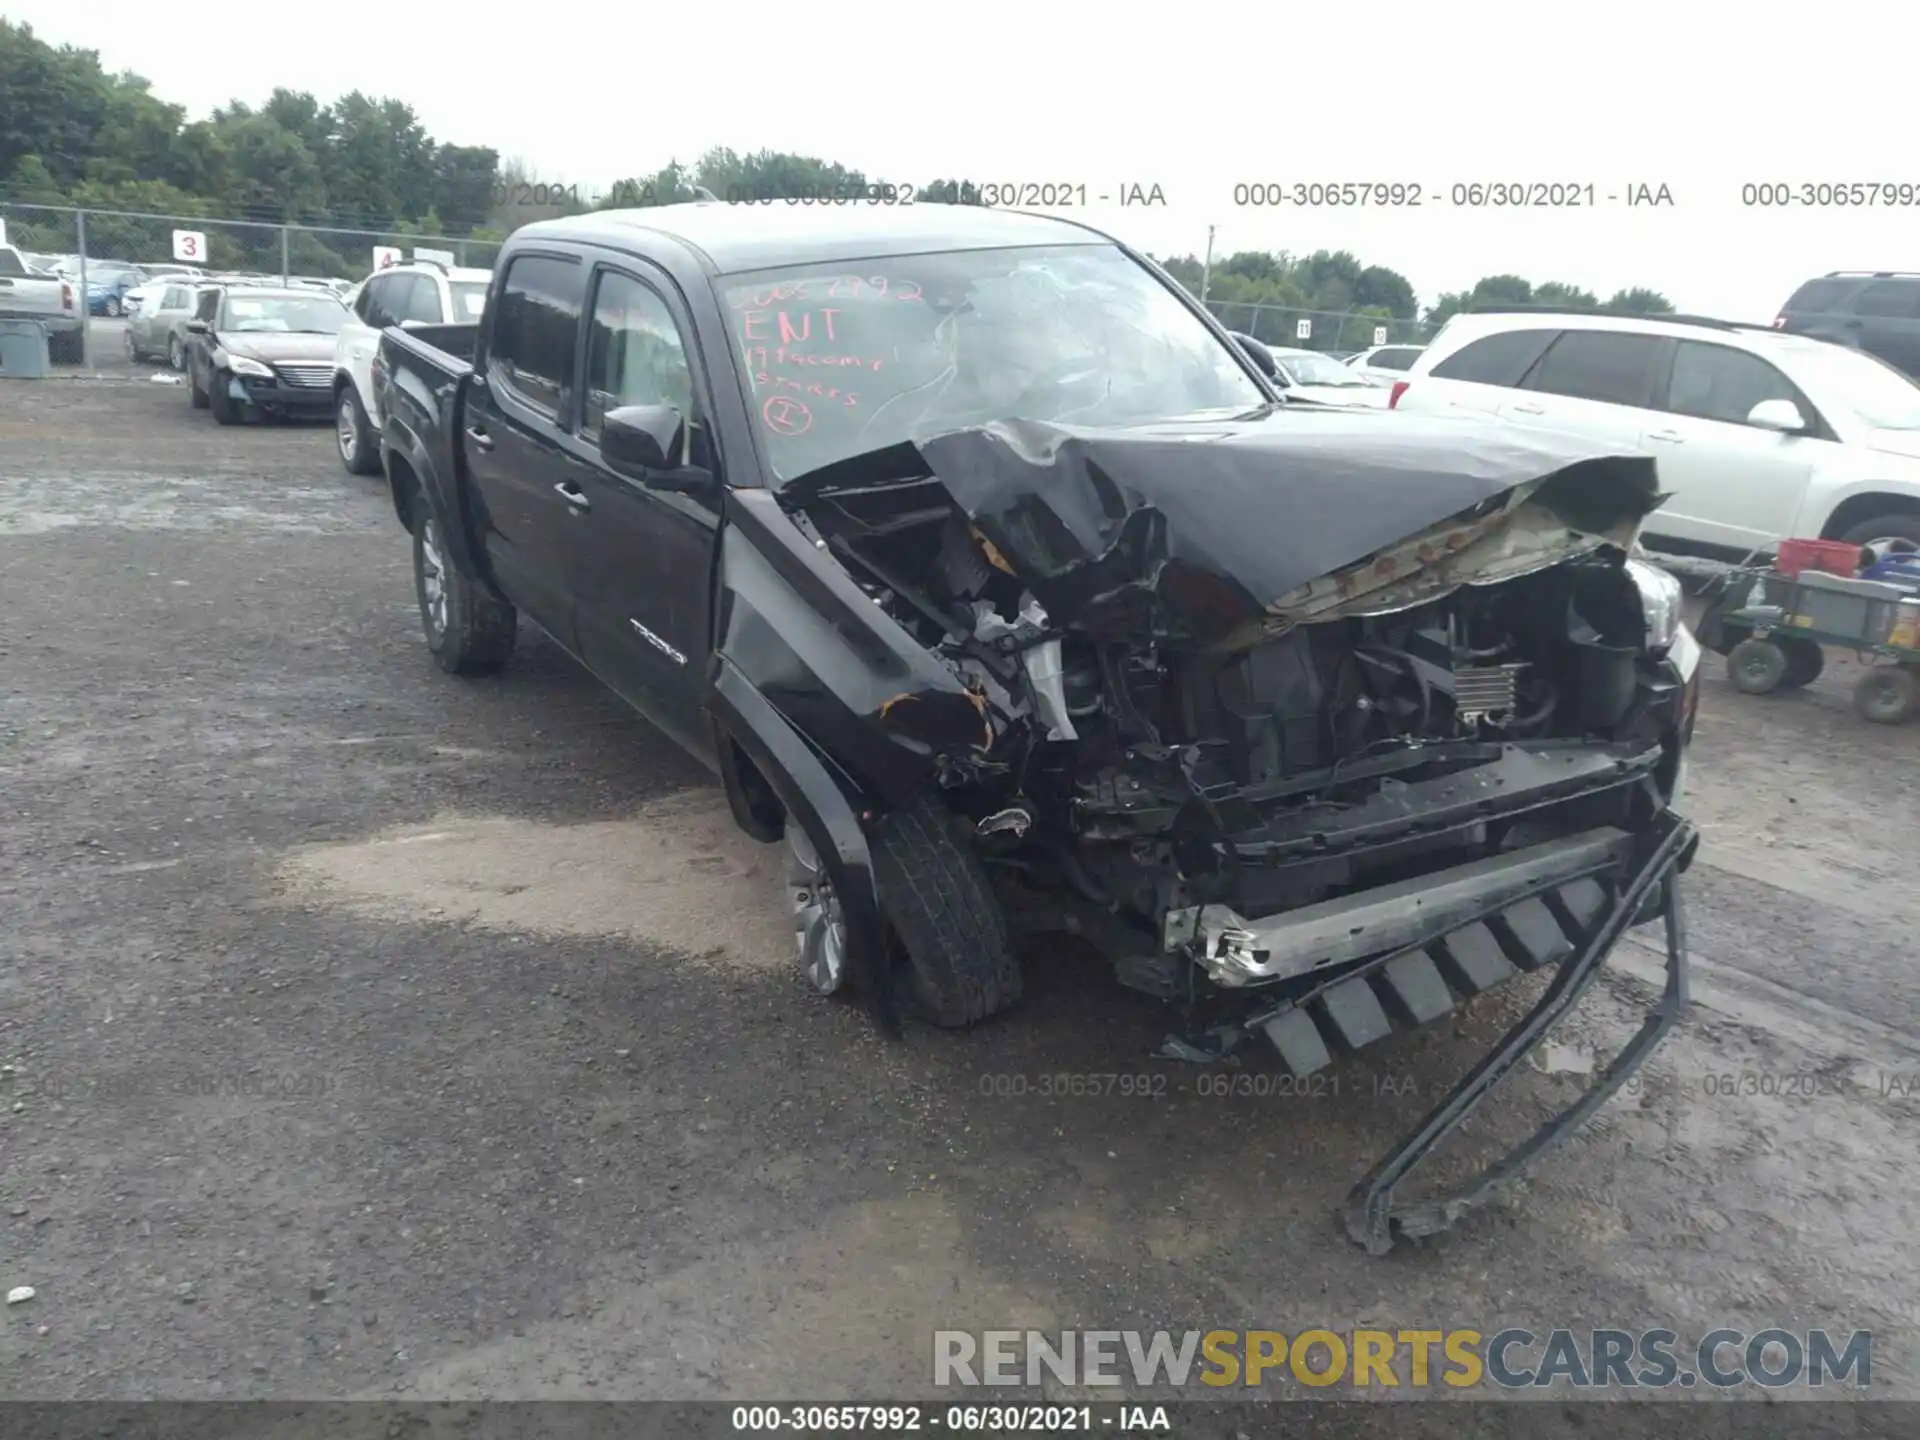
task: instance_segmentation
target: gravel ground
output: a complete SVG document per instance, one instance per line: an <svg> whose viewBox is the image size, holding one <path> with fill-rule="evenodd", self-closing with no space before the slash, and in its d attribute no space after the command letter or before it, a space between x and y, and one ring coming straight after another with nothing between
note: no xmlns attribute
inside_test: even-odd
<svg viewBox="0 0 1920 1440"><path fill-rule="evenodd" d="M216 428L175 385L66 380L0 389L0 1061L0 1283L38 1294L0 1315L0 1392L17 1397L841 1397L928 1394L934 1328L1595 1326L1873 1329L1875 1391L1914 1397L1916 1218L1920 988L1909 959L1920 916L1902 829L1916 815L1915 730L1876 730L1851 716L1846 662L1802 694L1756 701L1728 689L1712 656L1689 801L1707 836L1691 880L1698 1006L1646 1075L1506 1202L1438 1241L1367 1259L1332 1220L1347 1185L1493 1032L1488 1010L1371 1053L1315 1098L1211 1099L1178 1067L1147 1059L1168 1017L1073 955L1036 956L1029 1001L981 1032L881 1041L858 1011L812 998L792 965L774 855L735 834L707 777L528 627L507 673L467 684L435 671L418 641L407 546L380 486L342 473L323 427ZM1554 1053L1562 1070L1625 1033L1658 962L1636 941ZM994 1076L1160 1075L1153 1098L996 1097ZM1524 1072L1511 1115L1572 1094L1575 1076Z"/></svg>

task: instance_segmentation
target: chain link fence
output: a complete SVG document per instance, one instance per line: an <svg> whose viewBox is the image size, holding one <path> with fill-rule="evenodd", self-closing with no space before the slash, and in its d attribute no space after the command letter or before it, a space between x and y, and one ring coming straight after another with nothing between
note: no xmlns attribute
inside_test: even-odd
<svg viewBox="0 0 1920 1440"><path fill-rule="evenodd" d="M1227 328L1250 335L1268 345L1340 353L1360 352L1378 344L1426 344L1438 328L1417 320L1399 319L1364 311L1331 311L1289 308L1250 302L1223 301L1209 298L1206 306Z"/></svg>
<svg viewBox="0 0 1920 1440"><path fill-rule="evenodd" d="M423 251L445 263L491 269L502 242L351 228L280 224L203 216L184 216L0 201L0 222L6 242L24 254L29 265L62 271L77 283L85 273L88 291L96 290L94 276L107 276L113 267L187 263L210 274L239 273L285 279L360 281L380 265L383 251L397 251L402 259ZM94 333L94 319L117 310L117 301L96 292L94 305L83 307L82 362L95 369L104 354Z"/></svg>
<svg viewBox="0 0 1920 1440"><path fill-rule="evenodd" d="M394 247L410 258L417 247L452 254L457 265L491 268L500 242L348 228L266 223L205 216L181 216L0 202L8 242L23 252L74 262L140 264L187 263L209 271L359 281L376 267L375 250ZM176 251L176 237L185 237Z"/></svg>

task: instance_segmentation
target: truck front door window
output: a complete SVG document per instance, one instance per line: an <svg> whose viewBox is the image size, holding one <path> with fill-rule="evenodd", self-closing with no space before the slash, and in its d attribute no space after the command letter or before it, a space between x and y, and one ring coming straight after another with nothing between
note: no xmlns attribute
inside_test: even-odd
<svg viewBox="0 0 1920 1440"><path fill-rule="evenodd" d="M617 272L604 272L598 284L588 336L588 358L581 432L595 437L607 411L629 405L665 405L678 410L688 421L692 421L692 377L686 349L671 313L656 292L632 278Z"/></svg>
<svg viewBox="0 0 1920 1440"><path fill-rule="evenodd" d="M577 265L552 257L529 253L513 260L505 278L491 336L489 360L493 373L525 401L558 417L574 385L573 371L579 312Z"/></svg>

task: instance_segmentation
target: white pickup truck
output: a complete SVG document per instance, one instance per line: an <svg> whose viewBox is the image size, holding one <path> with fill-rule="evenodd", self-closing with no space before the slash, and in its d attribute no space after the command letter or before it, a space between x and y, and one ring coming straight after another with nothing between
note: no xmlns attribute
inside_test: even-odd
<svg viewBox="0 0 1920 1440"><path fill-rule="evenodd" d="M46 323L51 358L55 363L74 364L82 362L83 332L75 288L71 281L30 268L16 247L0 245L0 320L31 319Z"/></svg>

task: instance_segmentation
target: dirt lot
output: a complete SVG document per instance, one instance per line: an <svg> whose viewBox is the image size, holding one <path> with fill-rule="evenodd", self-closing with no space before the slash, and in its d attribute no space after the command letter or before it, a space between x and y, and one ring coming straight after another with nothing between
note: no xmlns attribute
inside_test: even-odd
<svg viewBox="0 0 1920 1440"><path fill-rule="evenodd" d="M1869 728L1848 711L1846 663L1804 694L1758 701L1731 692L1713 659L1690 785L1706 844L1691 877L1698 1006L1634 1095L1620 1097L1509 1201L1440 1241L1367 1259L1331 1219L1348 1183L1486 1035L1492 1014L1416 1036L1341 1070L1339 1095L1221 1099L1198 1093L1193 1072L1149 1058L1168 1016L1071 956L1036 957L1029 1002L982 1032L880 1041L857 1010L813 999L798 977L777 896L777 857L735 834L707 777L526 626L514 665L493 681L457 683L428 664L418 638L407 547L379 485L343 474L324 427L217 429L182 390L129 377L0 388L0 1064L0 1286L38 1290L0 1316L0 1392L19 1397L838 1397L928 1394L934 1328L1462 1327L1872 1328L1875 1390L1916 1397L1919 1113L1920 988L1913 832L1917 731ZM1651 952L1631 948L1559 1052L1574 1067L1650 999ZM1167 1074L1157 1098L1005 1098L998 1076ZM1515 1104L1565 1100L1576 1077L1531 1071Z"/></svg>

